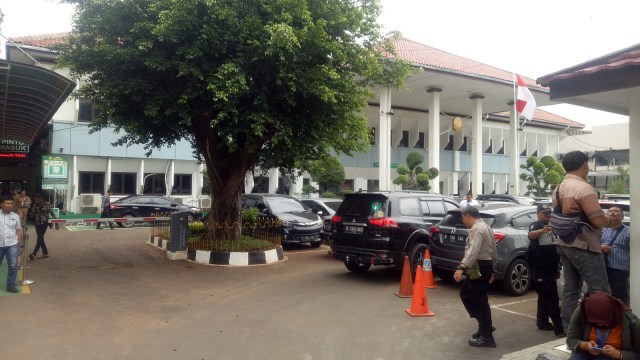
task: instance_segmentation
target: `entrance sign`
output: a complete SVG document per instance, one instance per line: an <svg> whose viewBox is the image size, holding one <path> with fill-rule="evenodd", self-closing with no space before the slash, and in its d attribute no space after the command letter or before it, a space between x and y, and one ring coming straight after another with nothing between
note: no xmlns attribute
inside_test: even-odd
<svg viewBox="0 0 640 360"><path fill-rule="evenodd" d="M0 152L10 152L25 153L29 153L30 149L29 144L24 143L20 141L8 139L0 139Z"/></svg>

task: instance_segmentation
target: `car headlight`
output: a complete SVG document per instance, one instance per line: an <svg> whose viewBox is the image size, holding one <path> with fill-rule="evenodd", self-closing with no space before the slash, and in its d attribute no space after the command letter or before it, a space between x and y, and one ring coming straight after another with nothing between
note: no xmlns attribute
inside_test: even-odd
<svg viewBox="0 0 640 360"><path fill-rule="evenodd" d="M290 222L287 220L281 220L282 226L289 227L292 225L291 222Z"/></svg>

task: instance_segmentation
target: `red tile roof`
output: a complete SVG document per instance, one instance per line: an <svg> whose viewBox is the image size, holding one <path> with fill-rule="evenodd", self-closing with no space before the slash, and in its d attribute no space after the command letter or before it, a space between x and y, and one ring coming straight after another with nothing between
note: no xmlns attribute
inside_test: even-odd
<svg viewBox="0 0 640 360"><path fill-rule="evenodd" d="M46 48L52 45L59 44L65 42L68 35L68 33L57 33L53 34L32 35L16 37L9 38L10 41L16 44L30 46Z"/></svg>
<svg viewBox="0 0 640 360"><path fill-rule="evenodd" d="M574 128L583 128L586 126L584 124L577 122L571 120L555 114L536 108L534 111L533 121L541 123L557 124L561 125L570 126ZM509 118L511 116L509 111L501 112L494 114L498 116L503 116Z"/></svg>
<svg viewBox="0 0 640 360"><path fill-rule="evenodd" d="M487 78L500 80L509 82L513 82L514 73L456 55L401 37L393 40L398 58L413 64L429 68L439 69L445 71L450 71ZM521 75L526 84L530 87L548 91L548 89L536 84L535 79L528 78Z"/></svg>

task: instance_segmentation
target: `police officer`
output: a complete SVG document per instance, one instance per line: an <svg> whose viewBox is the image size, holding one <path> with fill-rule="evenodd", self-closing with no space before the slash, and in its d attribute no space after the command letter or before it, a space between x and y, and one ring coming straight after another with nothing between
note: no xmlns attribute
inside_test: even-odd
<svg viewBox="0 0 640 360"><path fill-rule="evenodd" d="M477 208L470 206L461 208L462 220L466 227L470 229L466 244L464 257L454 274L454 280L458 282L462 281L462 286L460 292L460 297L470 317L476 319L478 323L478 330L469 340L469 345L476 347L497 347L492 334L495 329L492 324L491 312L488 300L488 285L494 281L493 270L494 264L497 260L497 253L492 229L481 219Z"/></svg>

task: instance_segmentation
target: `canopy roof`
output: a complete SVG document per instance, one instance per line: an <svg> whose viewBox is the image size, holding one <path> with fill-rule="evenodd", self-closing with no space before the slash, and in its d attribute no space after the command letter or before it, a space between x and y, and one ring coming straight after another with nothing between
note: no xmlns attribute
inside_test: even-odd
<svg viewBox="0 0 640 360"><path fill-rule="evenodd" d="M56 112L72 91L76 83L50 70L37 66L4 60L0 60L0 140L18 141L30 145L36 140L41 130L52 118Z"/></svg>

